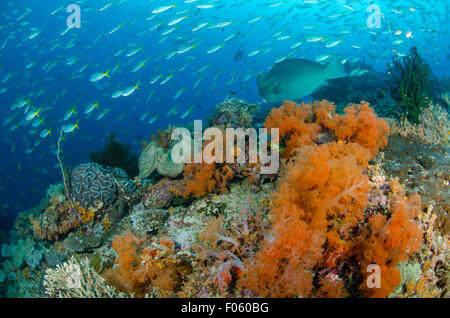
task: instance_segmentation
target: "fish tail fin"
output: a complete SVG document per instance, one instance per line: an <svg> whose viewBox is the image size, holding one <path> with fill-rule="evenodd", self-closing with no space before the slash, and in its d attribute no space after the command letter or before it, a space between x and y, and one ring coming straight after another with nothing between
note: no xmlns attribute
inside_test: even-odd
<svg viewBox="0 0 450 318"><path fill-rule="evenodd" d="M345 68L340 59L334 58L336 59L334 59L328 63L326 67L327 79L331 79L344 77L348 74L345 72Z"/></svg>

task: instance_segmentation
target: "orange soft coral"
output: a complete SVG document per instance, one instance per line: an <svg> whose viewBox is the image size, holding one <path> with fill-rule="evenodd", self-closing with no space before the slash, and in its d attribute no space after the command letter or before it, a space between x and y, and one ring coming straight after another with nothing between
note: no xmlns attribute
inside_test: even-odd
<svg viewBox="0 0 450 318"><path fill-rule="evenodd" d="M280 138L283 138L286 146L283 156L287 158L293 155L295 150L302 145L307 144L311 144L317 139L317 134L321 131L321 127L313 121L313 117L312 104L307 104L297 105L293 102L285 101L279 109L274 108L266 119L264 125L267 128L279 128L279 132Z"/></svg>
<svg viewBox="0 0 450 318"><path fill-rule="evenodd" d="M338 116L337 124L333 130L338 140L344 140L357 143L370 151L372 156L375 156L379 149L387 145L387 136L389 133L389 127L387 123L384 119L378 118L376 114L367 102L362 101L361 104L351 104L344 109L346 115Z"/></svg>
<svg viewBox="0 0 450 318"><path fill-rule="evenodd" d="M228 183L234 178L234 172L227 164L205 163L191 163L186 165L184 172L184 177L183 184L181 189L174 189L174 193L180 196L187 198L191 197L198 198L202 197L210 193L226 193Z"/></svg>
<svg viewBox="0 0 450 318"><path fill-rule="evenodd" d="M264 242L262 250L252 259L248 260L241 284L263 296L282 297L299 295L311 296L313 278L312 269L325 263L333 266L339 257L346 255L350 248L345 240L349 237L351 228L362 220L364 208L367 204L367 195L369 188L367 176L363 175L355 157L342 155L342 151L335 155L325 143L319 146L315 145L301 147L297 155L288 165L285 173L280 182L279 189L272 197L273 229L270 237ZM326 242L327 248L323 250Z"/></svg>
<svg viewBox="0 0 450 318"><path fill-rule="evenodd" d="M369 221L370 225L370 234L368 238L364 237L361 242L361 250L363 250L363 266L362 270L367 276L366 269L371 263L380 266L381 272L381 284L380 288L369 288L365 282L361 286L368 296L373 297L387 297L401 281L400 271L395 267L420 248L422 241L422 233L417 224L413 220L420 212L421 206L420 195L415 195L409 198L407 198L397 195L393 199L390 209L392 214L388 221L386 216L378 214L371 217Z"/></svg>
<svg viewBox="0 0 450 318"><path fill-rule="evenodd" d="M215 168L214 164L201 163L203 164L189 163L191 164L187 164L184 170L184 189L182 189L182 196L187 198L191 196L198 198L203 196L213 191L216 185L216 181L214 178Z"/></svg>
<svg viewBox="0 0 450 318"><path fill-rule="evenodd" d="M265 128L279 128L280 137L283 139L286 148L282 155L286 158L290 158L300 146L315 143L321 143L332 140L346 142L356 143L370 151L371 157L375 156L379 149L383 147L387 144L387 135L389 132L389 127L384 119L378 118L376 114L366 101L359 104L350 104L345 110L345 115L340 115L335 112L335 105L325 100L305 104L298 105L289 101L285 101L281 107L277 109L273 109L267 118L264 124Z"/></svg>
<svg viewBox="0 0 450 318"><path fill-rule="evenodd" d="M178 282L178 272L177 268L178 260L174 257L174 246L173 241L168 241L161 238L158 245L156 243L151 247L143 247L142 244L145 240L136 241L134 237L130 234L124 234L113 239L112 246L118 255L115 261L116 266L105 271L103 275L109 283L121 291L131 294L138 297L143 297L148 293L152 291L152 287L156 287L165 292L165 295L172 291Z"/></svg>
<svg viewBox="0 0 450 318"><path fill-rule="evenodd" d="M415 195L408 199L401 194L393 195L388 215L368 211L369 215L365 213L370 189L367 175L363 171L362 167L367 165L368 157L361 146L350 143L339 143L333 142L328 144L303 146L299 149L297 154L287 165L276 192L272 195L272 230L262 243L262 247L254 256L244 260L243 272L238 284L266 297L312 296L333 297L347 295L340 265L346 263L356 267L360 266L365 278L360 287L369 297L387 297L400 282L400 273L395 267L400 262L405 260L420 247L422 234L414 220L420 210L420 197ZM377 264L381 269L381 288L367 289L366 281L367 277L366 270L369 264Z"/></svg>
<svg viewBox="0 0 450 318"><path fill-rule="evenodd" d="M376 213L369 217L365 215L370 187L368 178L363 169L367 168L369 160L375 156L379 149L386 145L389 128L383 119L379 119L367 103L348 105L344 115L336 114L334 104L324 101L298 105L286 101L280 109L273 109L265 123L266 127L279 127L286 146L285 157L290 158L280 181L278 189L272 196L272 230L263 242L260 250L252 257L244 260L242 276L238 283L240 287L248 288L262 296L275 297L304 296L335 297L348 295L341 265L347 263L351 268L374 263L382 267L382 289L365 290L368 296L387 296L400 281L396 265L417 250L420 245L421 232L412 220L416 214L420 205L416 196L407 201L396 195L392 204L390 217Z"/></svg>

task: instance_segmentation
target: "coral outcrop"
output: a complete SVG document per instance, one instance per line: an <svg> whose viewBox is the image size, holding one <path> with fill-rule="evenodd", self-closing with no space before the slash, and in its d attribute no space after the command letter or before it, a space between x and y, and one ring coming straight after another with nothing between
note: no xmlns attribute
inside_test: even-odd
<svg viewBox="0 0 450 318"><path fill-rule="evenodd" d="M262 176L260 163L249 163L247 154L244 163L210 163L188 164L165 176L151 175L155 171L166 173L158 164L167 160L173 145L169 138L174 126L159 132L151 143L146 145L142 155L142 176L131 180L123 169L88 163L73 169L71 187L51 184L43 201L36 207L19 215L15 229L0 248L0 297L348 297L448 297L448 189L448 147L440 137L433 142L422 142L396 133L390 136L387 121L378 117L368 103L350 104L339 114L333 103L324 100L298 105L287 100L281 107L272 109L263 126L280 129L281 142L269 144L269 151L281 152L280 172ZM232 100L221 104L219 129L250 123L256 109L255 105L239 113L240 100ZM421 114L426 117L429 111L436 115L432 107ZM225 105L236 105L228 114ZM424 130L429 133L431 127L424 123ZM234 148L236 154L248 148Z"/></svg>
<svg viewBox="0 0 450 318"><path fill-rule="evenodd" d="M236 128L246 128L250 127L254 116L256 115L259 109L259 104L251 104L245 101L240 99L235 98L233 99L226 100L216 106L215 108L213 117L210 121L211 126L227 127Z"/></svg>

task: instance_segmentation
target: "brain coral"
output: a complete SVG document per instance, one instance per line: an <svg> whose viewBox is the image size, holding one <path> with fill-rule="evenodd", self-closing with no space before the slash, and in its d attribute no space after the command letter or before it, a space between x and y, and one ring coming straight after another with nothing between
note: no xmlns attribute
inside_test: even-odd
<svg viewBox="0 0 450 318"><path fill-rule="evenodd" d="M98 164L94 163L88 163L77 166L73 171L71 177L71 192L74 200L80 204L84 208L92 207L96 201L102 201L104 207L107 207L114 201L116 192L116 185L112 174Z"/></svg>

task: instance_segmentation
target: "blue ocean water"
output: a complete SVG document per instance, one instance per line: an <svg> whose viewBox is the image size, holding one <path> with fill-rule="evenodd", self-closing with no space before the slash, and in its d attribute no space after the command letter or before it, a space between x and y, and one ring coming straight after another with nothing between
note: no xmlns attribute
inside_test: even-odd
<svg viewBox="0 0 450 318"><path fill-rule="evenodd" d="M72 167L89 160L90 152L102 149L110 133L114 132L122 143L133 144L133 151L138 152L141 146L139 139L150 139L150 135L170 125L187 125L195 119L204 119L214 106L228 97L238 97L253 102L263 102L259 94L255 76L272 67L275 62L290 58L303 58L324 63L334 58L362 61L382 73L393 56L405 56L415 45L438 79L448 75L450 70L449 43L450 10L447 2L441 0L425 1L243 0L184 0L50 1L24 0L20 1L0 1L0 154L0 207L1 229L7 229L17 213L38 204L50 184L61 182L61 173L56 155L59 132L63 127L67 131L62 142L62 158L65 165ZM72 17L77 11L66 11L74 3L80 10L80 16ZM109 74L97 81L90 80L95 73L105 73ZM68 28L68 18L73 22L79 19L80 27ZM129 95L113 98L114 93L128 89ZM86 114L88 106L98 102L97 107ZM75 110L66 121L66 113ZM138 83L138 90L131 89Z"/></svg>

